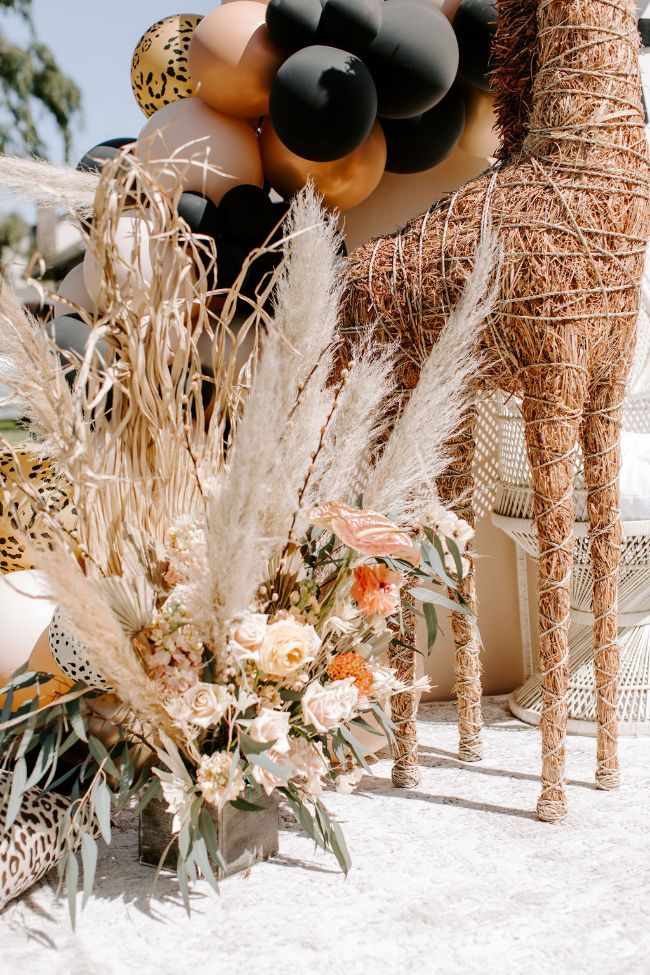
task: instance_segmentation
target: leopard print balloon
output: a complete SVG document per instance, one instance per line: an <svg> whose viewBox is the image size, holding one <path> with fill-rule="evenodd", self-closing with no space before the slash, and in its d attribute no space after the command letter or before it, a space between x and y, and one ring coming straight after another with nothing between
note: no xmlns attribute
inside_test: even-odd
<svg viewBox="0 0 650 975"><path fill-rule="evenodd" d="M39 788L30 788L24 794L21 809L16 820L9 829L5 829L7 802L0 799L0 910L11 900L21 895L40 879L57 863L63 852L58 839L59 830L69 803L64 797L52 794L43 794Z"/></svg>
<svg viewBox="0 0 650 975"><path fill-rule="evenodd" d="M131 78L134 95L145 116L150 117L159 109L171 103L194 95L189 69L188 52L193 32L202 17L194 14L179 14L162 19L147 30L137 45L132 59Z"/></svg>
<svg viewBox="0 0 650 975"><path fill-rule="evenodd" d="M0 452L0 574L32 568L21 535L28 536L35 548L48 547L53 541L51 529L43 513L19 488L22 477L32 486L49 512L57 512L65 528L72 532L76 523L76 514L68 486L47 460L39 458L26 449L17 449L14 455L7 451Z"/></svg>

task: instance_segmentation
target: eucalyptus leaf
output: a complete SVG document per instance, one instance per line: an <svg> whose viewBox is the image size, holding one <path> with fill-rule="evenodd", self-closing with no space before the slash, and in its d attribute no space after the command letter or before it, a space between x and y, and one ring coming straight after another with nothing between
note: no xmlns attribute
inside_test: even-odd
<svg viewBox="0 0 650 975"><path fill-rule="evenodd" d="M92 794L94 808L101 834L107 845L111 840L111 825L110 821L111 807L111 794L105 779L100 779L94 789Z"/></svg>
<svg viewBox="0 0 650 975"><path fill-rule="evenodd" d="M424 603L429 603L442 606L462 615L472 615L470 609L464 605L454 601L440 593L434 590L426 589L422 587L413 587L407 591L412 597Z"/></svg>
<svg viewBox="0 0 650 975"><path fill-rule="evenodd" d="M193 846L193 853L194 859L204 877L210 884L217 894L219 891L218 883L210 864L206 844L204 838L200 836L195 839Z"/></svg>
<svg viewBox="0 0 650 975"><path fill-rule="evenodd" d="M183 856L179 853L177 864L177 880L183 903L188 916L190 915L190 910L188 882Z"/></svg>
<svg viewBox="0 0 650 975"><path fill-rule="evenodd" d="M447 548L454 560L458 578L458 580L455 584L455 588L458 588L459 581L463 578L463 570L461 556L457 543L452 539L447 537L446 542Z"/></svg>
<svg viewBox="0 0 650 975"><path fill-rule="evenodd" d="M249 762L253 765L258 766L269 772L283 782L287 782L291 773L294 771L293 765L281 765L273 761L263 754L252 754L248 756Z"/></svg>
<svg viewBox="0 0 650 975"><path fill-rule="evenodd" d="M75 855L70 852L67 857L65 875L67 897L71 924L74 931L76 923L76 898L78 886L79 869L77 860Z"/></svg>
<svg viewBox="0 0 650 975"><path fill-rule="evenodd" d="M240 811L251 812L257 812L264 811L265 807L256 804L240 797L230 801L230 805L234 808Z"/></svg>
<svg viewBox="0 0 650 975"><path fill-rule="evenodd" d="M81 854L84 878L83 879L83 895L82 906L85 906L93 890L98 854L98 847L94 838L91 834L83 832L81 839Z"/></svg>
<svg viewBox="0 0 650 975"><path fill-rule="evenodd" d="M98 766L104 767L112 776L119 777L119 771L109 754L103 743L97 737L90 736L88 740L89 749Z"/></svg>
<svg viewBox="0 0 650 975"><path fill-rule="evenodd" d="M358 761L367 772L372 775L372 771L365 758L364 752L365 750L364 746L354 735L346 725L342 725L339 729L341 735L349 745Z"/></svg>
<svg viewBox="0 0 650 975"><path fill-rule="evenodd" d="M436 640L438 629L437 615L433 604L427 602L423 604L423 608L427 631L427 646L428 652L431 652Z"/></svg>
<svg viewBox="0 0 650 975"><path fill-rule="evenodd" d="M268 750L273 747L274 742L259 742L255 740L246 733L240 730L240 746L243 753L247 756L258 755Z"/></svg>
<svg viewBox="0 0 650 975"><path fill-rule="evenodd" d="M11 781L11 788L4 827L5 831L9 829L15 821L21 809L23 794L26 786L27 776L27 766L24 758L20 758L15 764Z"/></svg>
<svg viewBox="0 0 650 975"><path fill-rule="evenodd" d="M147 786L134 811L135 815L137 815L145 809L154 798L161 798L162 792L160 785L160 779L156 776L152 776L147 785Z"/></svg>
<svg viewBox="0 0 650 975"><path fill-rule="evenodd" d="M351 859L342 829L336 821L332 821L330 839L332 850L345 875L347 876L351 867Z"/></svg>

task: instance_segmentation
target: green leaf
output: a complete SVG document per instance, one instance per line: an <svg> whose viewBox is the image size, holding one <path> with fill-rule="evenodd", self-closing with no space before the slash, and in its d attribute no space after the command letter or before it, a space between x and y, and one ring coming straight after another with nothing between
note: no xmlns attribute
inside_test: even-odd
<svg viewBox="0 0 650 975"><path fill-rule="evenodd" d="M364 755L365 747L353 734L346 725L342 725L339 729L341 735L349 745L358 761L367 772L372 775L372 771L366 760Z"/></svg>
<svg viewBox="0 0 650 975"><path fill-rule="evenodd" d="M162 794L159 777L153 775L135 809L134 812L137 815L143 811L154 798L161 798Z"/></svg>
<svg viewBox="0 0 650 975"><path fill-rule="evenodd" d="M333 852L346 877L351 867L351 859L342 829L336 821L331 821L331 829L330 840Z"/></svg>
<svg viewBox="0 0 650 975"><path fill-rule="evenodd" d="M394 742L395 725L388 714L384 710L376 701L371 704L371 710L380 725L385 732L390 743Z"/></svg>
<svg viewBox="0 0 650 975"><path fill-rule="evenodd" d="M41 748L36 761L28 778L25 787L27 789L38 783L48 770L50 766L57 756L55 745L56 737L55 731L51 731L43 740Z"/></svg>
<svg viewBox="0 0 650 975"><path fill-rule="evenodd" d="M435 643L437 635L438 629L437 615L434 606L430 603L423 603L423 609L427 630L427 650L430 653Z"/></svg>
<svg viewBox="0 0 650 975"><path fill-rule="evenodd" d="M264 811L265 807L261 806L242 798L238 798L238 799L230 801L230 805L237 810L249 812L255 812Z"/></svg>
<svg viewBox="0 0 650 975"><path fill-rule="evenodd" d="M210 884L217 894L219 892L218 883L210 864L205 840L201 835L194 840L193 851L194 859L204 877Z"/></svg>
<svg viewBox="0 0 650 975"><path fill-rule="evenodd" d="M435 575L451 588L456 590L457 582L448 573L444 564L444 551L438 538L436 540L437 544L426 546L427 559Z"/></svg>
<svg viewBox="0 0 650 975"><path fill-rule="evenodd" d="M280 688L280 696L283 702L297 702L301 700L304 695L304 691L298 691L290 690L286 688Z"/></svg>
<svg viewBox="0 0 650 975"><path fill-rule="evenodd" d="M259 742L250 737L246 732L240 731L240 746L243 753L247 756L254 755L258 755L268 750L273 747L274 742Z"/></svg>
<svg viewBox="0 0 650 975"><path fill-rule="evenodd" d="M254 754L247 756L252 765L258 766L269 772L283 782L287 782L291 773L295 770L292 765L280 765L272 761L265 754Z"/></svg>
<svg viewBox="0 0 650 975"><path fill-rule="evenodd" d="M105 780L100 778L93 791L93 801L95 813L97 819L101 834L106 843L109 844L111 840L111 825L110 821L111 805L111 793Z"/></svg>
<svg viewBox="0 0 650 975"><path fill-rule="evenodd" d="M65 876L66 880L66 890L70 917L73 930L76 924L76 897L78 886L79 869L77 860L75 855L70 852L67 857Z"/></svg>
<svg viewBox="0 0 650 975"><path fill-rule="evenodd" d="M199 816L199 830L202 837L205 841L208 852L212 859L217 862L221 869L226 870L226 865L218 845L217 836L213 820L208 811L204 806Z"/></svg>
<svg viewBox="0 0 650 975"><path fill-rule="evenodd" d="M458 584L463 577L463 570L460 552L455 540L446 537L446 542L447 548L454 560L455 565L458 578L458 581L455 583L454 588L458 588Z"/></svg>
<svg viewBox="0 0 650 975"><path fill-rule="evenodd" d="M108 773L119 778L119 771L110 756L103 743L97 737L90 736L88 743L89 749L98 766L105 768Z"/></svg>
<svg viewBox="0 0 650 975"><path fill-rule="evenodd" d="M72 701L68 710L68 715L73 729L80 740L86 742L88 741L85 724L80 711L80 699Z"/></svg>
<svg viewBox="0 0 650 975"><path fill-rule="evenodd" d="M191 846L190 826L189 822L185 822L179 834L178 841L179 852L185 862L190 852Z"/></svg>
<svg viewBox="0 0 650 975"><path fill-rule="evenodd" d="M21 809L23 794L26 786L27 774L27 766L24 758L20 758L16 763L14 767L11 783L11 787L4 828L6 831L13 825Z"/></svg>
<svg viewBox="0 0 650 975"><path fill-rule="evenodd" d="M83 887L83 895L82 906L85 906L93 890L98 854L98 849L96 841L90 833L83 833L81 839L81 854L84 878Z"/></svg>
<svg viewBox="0 0 650 975"><path fill-rule="evenodd" d="M454 601L440 593L434 590L426 589L422 587L413 587L407 591L414 598L424 603L429 603L442 606L462 615L472 615L468 607Z"/></svg>
<svg viewBox="0 0 650 975"><path fill-rule="evenodd" d="M188 880L184 862L182 855L179 853L177 861L177 880L182 899L188 916L190 915L190 906L189 899Z"/></svg>

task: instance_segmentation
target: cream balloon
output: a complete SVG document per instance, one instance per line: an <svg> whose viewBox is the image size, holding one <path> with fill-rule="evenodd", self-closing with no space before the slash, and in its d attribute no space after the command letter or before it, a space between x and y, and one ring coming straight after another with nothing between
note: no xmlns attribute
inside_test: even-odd
<svg viewBox="0 0 650 975"><path fill-rule="evenodd" d="M55 610L55 604L49 597L49 587L43 574L35 570L20 570L0 578L0 685L4 685L15 671L28 661L44 629L48 627Z"/></svg>
<svg viewBox="0 0 650 975"><path fill-rule="evenodd" d="M134 211L127 211L119 219L113 242L115 246L114 262L111 271L125 299L131 300L136 309L143 307L147 300L146 289L151 280L153 272L150 250L151 223ZM101 303L102 276L100 270L100 256L103 242L91 237L83 262L83 272L84 282L91 300L97 304Z"/></svg>
<svg viewBox="0 0 650 975"><path fill-rule="evenodd" d="M79 264L68 273L61 283L58 289L58 295L84 310L92 313L94 309L94 303L89 294L84 279L83 264ZM75 313L76 309L65 303L54 300L53 305L54 317L62 315Z"/></svg>
<svg viewBox="0 0 650 975"><path fill-rule="evenodd" d="M490 92L485 92L468 85L464 89L466 112L466 119L464 131L459 141L459 147L474 156L487 159L494 156L499 146L499 137L496 127L496 115L494 109L494 95Z"/></svg>
<svg viewBox="0 0 650 975"><path fill-rule="evenodd" d="M207 196L217 205L229 189L241 184L263 185L262 165L256 134L245 120L232 118L214 111L198 98L190 98L173 103L156 112L141 130L136 145L136 152L162 190L170 194L181 192L197 192Z"/></svg>

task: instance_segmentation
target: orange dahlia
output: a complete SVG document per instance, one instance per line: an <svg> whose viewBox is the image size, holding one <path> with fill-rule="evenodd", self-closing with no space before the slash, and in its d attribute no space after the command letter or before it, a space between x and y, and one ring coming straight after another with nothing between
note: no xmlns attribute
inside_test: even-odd
<svg viewBox="0 0 650 975"><path fill-rule="evenodd" d="M359 654L349 650L333 658L328 668L328 676L334 681L352 677L358 690L360 696L365 696L369 694L373 681L373 672L367 661Z"/></svg>

